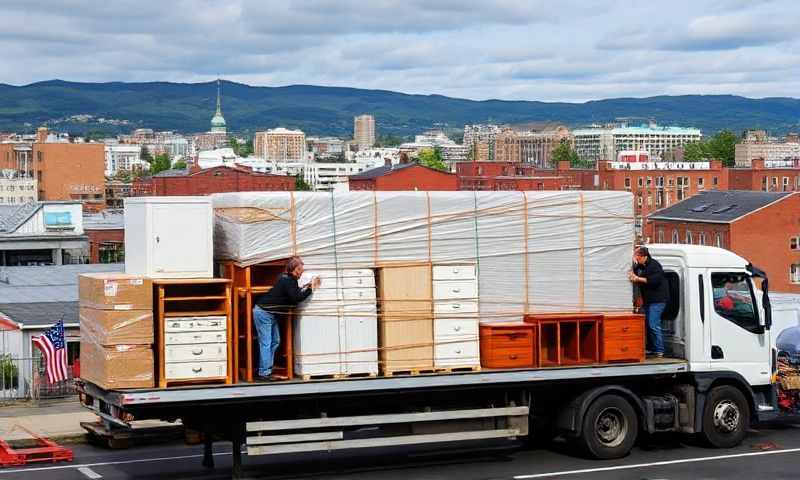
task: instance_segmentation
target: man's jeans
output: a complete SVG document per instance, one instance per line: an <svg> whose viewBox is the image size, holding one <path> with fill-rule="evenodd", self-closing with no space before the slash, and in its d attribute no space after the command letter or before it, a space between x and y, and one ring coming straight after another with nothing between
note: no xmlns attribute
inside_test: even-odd
<svg viewBox="0 0 800 480"><path fill-rule="evenodd" d="M661 326L662 315L666 307L666 303L654 303L652 304L646 304L644 307L647 325L647 349L655 353L662 353L663 355L664 350Z"/></svg>
<svg viewBox="0 0 800 480"><path fill-rule="evenodd" d="M253 310L253 318L257 333L260 350L259 361L258 376L267 377L271 376L274 360L274 356L280 344L280 334L277 316L257 306Z"/></svg>

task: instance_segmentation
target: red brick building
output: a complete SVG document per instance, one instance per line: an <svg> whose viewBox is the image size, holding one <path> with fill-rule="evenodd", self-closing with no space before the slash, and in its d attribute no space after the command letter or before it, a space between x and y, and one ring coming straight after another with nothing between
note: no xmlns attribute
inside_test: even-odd
<svg viewBox="0 0 800 480"><path fill-rule="evenodd" d="M800 191L800 159L796 159L784 161L769 161L759 158L752 160L752 166L748 168L735 168L729 169L729 187L733 190L744 190L778 192Z"/></svg>
<svg viewBox="0 0 800 480"><path fill-rule="evenodd" d="M769 276L771 289L778 292L800 293L800 192L704 191L686 200L652 214L649 218L655 237L653 241L659 243L676 243L718 246L735 252L766 271Z"/></svg>
<svg viewBox="0 0 800 480"><path fill-rule="evenodd" d="M124 261L124 216L122 210L108 209L99 213L84 215L83 220L84 233L89 237L89 263L116 263Z"/></svg>
<svg viewBox="0 0 800 480"><path fill-rule="evenodd" d="M348 181L350 190L401 191L417 190L430 191L458 191L458 177L454 174L437 170L414 163L402 163L395 165L386 165L365 171L358 174L349 176Z"/></svg>
<svg viewBox="0 0 800 480"><path fill-rule="evenodd" d="M459 190L566 190L570 189L589 190L594 189L594 179L596 172L591 169L571 169L568 162L561 162L553 169L536 168L531 163L507 162L458 162L456 166L456 173L459 179Z"/></svg>
<svg viewBox="0 0 800 480"><path fill-rule="evenodd" d="M181 196L204 195L226 192L263 191L295 191L295 177L254 172L249 169L241 167L218 166L211 168L193 171L185 170L170 170L162 172L151 177L153 195L160 196Z"/></svg>

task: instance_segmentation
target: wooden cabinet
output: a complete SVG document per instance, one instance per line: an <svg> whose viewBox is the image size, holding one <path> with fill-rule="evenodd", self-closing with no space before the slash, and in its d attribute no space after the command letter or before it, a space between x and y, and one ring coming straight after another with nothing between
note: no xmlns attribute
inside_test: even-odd
<svg viewBox="0 0 800 480"><path fill-rule="evenodd" d="M354 270L325 270L310 272L310 276L317 275L322 279L321 288L316 291L297 310L294 322L294 373L306 379L318 377L330 377L377 374L377 317L374 273L368 269Z"/></svg>
<svg viewBox="0 0 800 480"><path fill-rule="evenodd" d="M645 358L645 320L643 315L628 313L608 314L603 316L601 332L601 362L642 362Z"/></svg>
<svg viewBox="0 0 800 480"><path fill-rule="evenodd" d="M480 355L478 331L478 284L475 265L433 265L432 270L432 285L434 318L433 322L434 342L434 366L438 369L478 369L480 365Z"/></svg>
<svg viewBox="0 0 800 480"><path fill-rule="evenodd" d="M597 363L599 359L600 329L602 314L576 312L576 313L527 314L524 318L525 322L534 325L538 328L537 349L538 364L543 367L554 366Z"/></svg>
<svg viewBox="0 0 800 480"><path fill-rule="evenodd" d="M431 269L430 265L412 266L385 267L378 269L378 295L380 299L380 316L378 326L381 368L384 374L391 375L398 372L432 369L434 353L433 348L433 309L431 297L432 288Z"/></svg>
<svg viewBox="0 0 800 480"><path fill-rule="evenodd" d="M497 323L493 324L480 324L480 361L482 366L488 368L529 368L535 366L536 362L534 346L536 342L536 328L533 324L507 323Z"/></svg>
<svg viewBox="0 0 800 480"><path fill-rule="evenodd" d="M157 321L156 333L157 347L158 382L160 389L178 383L219 382L232 383L233 369L231 364L233 340L231 334L231 292L230 281L223 279L159 279L153 281L157 301L155 310Z"/></svg>

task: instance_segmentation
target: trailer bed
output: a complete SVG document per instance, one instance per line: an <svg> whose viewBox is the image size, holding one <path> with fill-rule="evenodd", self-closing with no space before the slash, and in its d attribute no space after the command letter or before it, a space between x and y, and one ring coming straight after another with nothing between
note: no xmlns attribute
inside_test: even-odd
<svg viewBox="0 0 800 480"><path fill-rule="evenodd" d="M297 398L340 396L367 393L384 393L421 390L472 388L500 385L521 385L549 381L655 375L673 375L688 372L688 363L683 359L663 358L659 359L648 359L644 362L578 366L537 368L506 370L483 370L474 372L426 374L407 376L332 379L306 381L296 380L228 385L197 385L181 387L119 390L106 390L87 382L84 386L85 393L106 403L127 410L137 410L137 417L150 408L174 407L183 404L221 405L257 401L273 401Z"/></svg>

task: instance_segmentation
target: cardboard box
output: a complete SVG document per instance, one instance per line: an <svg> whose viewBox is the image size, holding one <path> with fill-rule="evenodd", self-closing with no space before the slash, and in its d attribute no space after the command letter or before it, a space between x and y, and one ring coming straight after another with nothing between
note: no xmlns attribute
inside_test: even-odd
<svg viewBox="0 0 800 480"><path fill-rule="evenodd" d="M154 357L151 345L118 345L105 347L93 342L82 340L80 349L81 378L98 386L105 389L146 388L154 388Z"/></svg>
<svg viewBox="0 0 800 480"><path fill-rule="evenodd" d="M152 310L103 310L86 307L81 307L79 311L81 338L103 346L124 345L151 345L154 341L154 327Z"/></svg>
<svg viewBox="0 0 800 480"><path fill-rule="evenodd" d="M103 273L81 274L79 280L79 297L81 307L86 307L105 310L152 310L153 300L152 281L145 277L116 272Z"/></svg>

